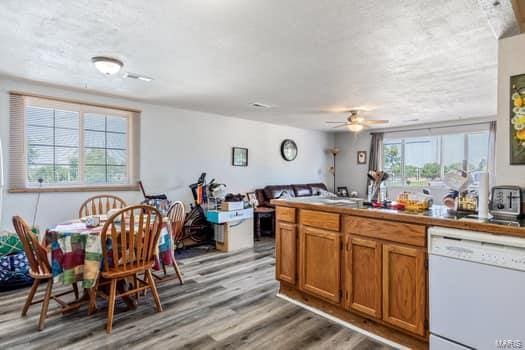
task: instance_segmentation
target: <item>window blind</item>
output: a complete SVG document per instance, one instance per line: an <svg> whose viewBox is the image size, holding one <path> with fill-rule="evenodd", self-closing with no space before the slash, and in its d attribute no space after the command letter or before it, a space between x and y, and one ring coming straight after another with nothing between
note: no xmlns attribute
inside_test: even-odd
<svg viewBox="0 0 525 350"><path fill-rule="evenodd" d="M115 108L110 106L89 104L81 102L10 92L9 180L8 189L12 192L26 192L39 187L37 179L44 179L43 187L49 190L78 190L135 189L140 176L140 111Z"/></svg>
<svg viewBox="0 0 525 350"><path fill-rule="evenodd" d="M24 96L11 93L10 96L9 141L8 156L9 167L8 186L9 190L16 190L26 188L27 169L26 165L27 161L26 154L25 131L25 107Z"/></svg>

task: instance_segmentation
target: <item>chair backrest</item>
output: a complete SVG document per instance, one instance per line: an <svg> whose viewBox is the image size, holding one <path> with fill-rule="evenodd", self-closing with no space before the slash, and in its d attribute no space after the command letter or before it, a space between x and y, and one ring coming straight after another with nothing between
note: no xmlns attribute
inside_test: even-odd
<svg viewBox="0 0 525 350"><path fill-rule="evenodd" d="M79 218L92 215L101 215L105 214L112 209L120 209L126 207L127 203L119 197L114 195L105 194L92 197L86 200L80 207L79 214Z"/></svg>
<svg viewBox="0 0 525 350"><path fill-rule="evenodd" d="M162 227L162 217L160 213L156 208L146 205L137 205L127 207L109 217L102 229L101 236L101 243L104 260L104 271L121 272L141 267L151 267L155 261L155 257L159 238ZM108 255L108 239L111 239L111 251Z"/></svg>
<svg viewBox="0 0 525 350"><path fill-rule="evenodd" d="M47 251L41 244L24 219L19 216L14 216L12 220L15 229L22 244L31 269L31 272L38 275L47 275L51 273L51 267L47 255Z"/></svg>
<svg viewBox="0 0 525 350"><path fill-rule="evenodd" d="M183 227L185 219L185 209L184 204L180 201L175 201L172 205L168 211L167 216L169 222L168 227L169 231L175 242L176 242L182 238Z"/></svg>

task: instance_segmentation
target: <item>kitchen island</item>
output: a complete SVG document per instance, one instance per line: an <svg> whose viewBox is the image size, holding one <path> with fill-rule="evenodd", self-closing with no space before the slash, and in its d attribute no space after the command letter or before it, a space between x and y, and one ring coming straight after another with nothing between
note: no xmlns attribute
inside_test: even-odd
<svg viewBox="0 0 525 350"><path fill-rule="evenodd" d="M276 277L280 282L280 295L308 306L368 332L411 348L428 348L428 286L427 229L432 225L466 230L525 237L525 223L521 221L492 221L451 215L442 206L423 213L411 213L381 209L354 209L351 204L339 201L294 198L286 200L272 200L276 208Z"/></svg>

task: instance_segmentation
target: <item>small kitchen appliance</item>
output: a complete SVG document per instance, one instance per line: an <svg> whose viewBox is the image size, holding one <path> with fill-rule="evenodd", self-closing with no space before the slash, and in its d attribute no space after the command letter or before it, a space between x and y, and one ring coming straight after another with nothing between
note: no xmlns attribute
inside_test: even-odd
<svg viewBox="0 0 525 350"><path fill-rule="evenodd" d="M490 213L496 217L501 217L509 219L518 219L522 217L524 213L524 190L517 186L505 186L496 186L492 188L492 201Z"/></svg>

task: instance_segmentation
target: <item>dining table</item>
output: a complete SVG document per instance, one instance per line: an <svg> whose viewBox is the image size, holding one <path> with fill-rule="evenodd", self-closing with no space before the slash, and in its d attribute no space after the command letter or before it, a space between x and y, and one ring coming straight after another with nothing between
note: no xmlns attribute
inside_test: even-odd
<svg viewBox="0 0 525 350"><path fill-rule="evenodd" d="M87 227L85 219L75 219L60 224L46 230L44 240L45 244L50 247L51 253L51 265L53 277L55 282L60 282L65 285L69 285L73 283L81 282L83 288L88 289L92 288L95 284L103 267L104 258L102 254L101 236L103 224L106 218L101 215L101 224L95 227ZM174 260L173 252L174 248L173 240L168 227L168 221L164 218L161 230L155 264L153 268L159 271L163 265L171 265ZM111 243L106 242L109 246Z"/></svg>

